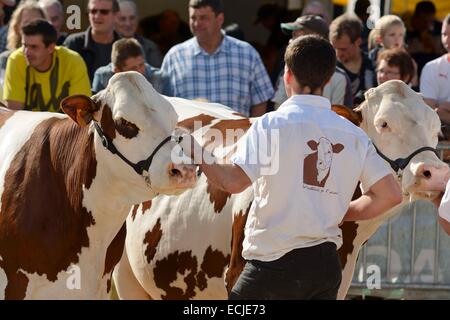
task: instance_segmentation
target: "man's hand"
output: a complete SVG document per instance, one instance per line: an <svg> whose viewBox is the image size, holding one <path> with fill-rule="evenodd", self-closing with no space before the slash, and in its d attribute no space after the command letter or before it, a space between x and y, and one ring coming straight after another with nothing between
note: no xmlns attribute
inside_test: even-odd
<svg viewBox="0 0 450 320"><path fill-rule="evenodd" d="M211 154L207 153L190 134L183 135L183 140L179 143L186 155L194 160L194 164L198 164L201 170L211 182L221 189L232 194L241 192L251 185L252 182L242 169L238 166L233 164L221 164L220 161ZM208 162L204 161L207 156Z"/></svg>

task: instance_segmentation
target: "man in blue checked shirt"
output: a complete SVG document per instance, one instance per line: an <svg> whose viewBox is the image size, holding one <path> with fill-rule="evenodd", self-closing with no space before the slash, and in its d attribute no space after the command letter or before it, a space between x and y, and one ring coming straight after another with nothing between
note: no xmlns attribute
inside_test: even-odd
<svg viewBox="0 0 450 320"><path fill-rule="evenodd" d="M228 36L221 30L224 20L223 5L221 0L190 0L189 7L190 27L194 37L170 49L163 60L162 69L163 74L168 78L169 84L165 90L164 94L190 99L206 99L212 102L221 103L247 116L260 116L266 112L267 101L272 98L274 92L270 79L258 53L250 44Z"/></svg>

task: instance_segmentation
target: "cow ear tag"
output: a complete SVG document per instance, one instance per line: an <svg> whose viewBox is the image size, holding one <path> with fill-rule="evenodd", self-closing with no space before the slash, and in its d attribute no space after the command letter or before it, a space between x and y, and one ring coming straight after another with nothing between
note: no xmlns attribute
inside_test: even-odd
<svg viewBox="0 0 450 320"><path fill-rule="evenodd" d="M74 121L81 127L85 126L90 123L94 119L92 114L98 110L98 109L94 101L88 97L83 95L73 95L66 98L62 100L61 105L61 109Z"/></svg>

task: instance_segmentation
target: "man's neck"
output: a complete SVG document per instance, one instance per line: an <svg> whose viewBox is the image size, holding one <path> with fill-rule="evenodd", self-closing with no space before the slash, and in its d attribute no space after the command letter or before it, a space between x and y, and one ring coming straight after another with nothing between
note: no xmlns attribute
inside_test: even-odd
<svg viewBox="0 0 450 320"><path fill-rule="evenodd" d="M310 91L312 90L307 86L303 87L299 86L294 86L296 87L291 87L288 96L289 98L293 96L294 95L313 95L322 96L323 92L323 88L318 88L314 91Z"/></svg>
<svg viewBox="0 0 450 320"><path fill-rule="evenodd" d="M113 42L114 38L114 33L113 31L105 33L101 33L95 32L92 30L91 31L91 35L94 42L101 44L109 44Z"/></svg>
<svg viewBox="0 0 450 320"><path fill-rule="evenodd" d="M353 60L349 61L346 63L342 63L346 69L355 74L358 74L362 65L362 55L360 52Z"/></svg>
<svg viewBox="0 0 450 320"><path fill-rule="evenodd" d="M36 66L35 69L39 72L47 72L52 67L53 61L53 54L50 55L46 61L39 66Z"/></svg>
<svg viewBox="0 0 450 320"><path fill-rule="evenodd" d="M198 41L200 46L209 54L210 54L214 53L221 44L223 39L223 37L222 33L220 33L215 37L207 40L201 41L197 38Z"/></svg>

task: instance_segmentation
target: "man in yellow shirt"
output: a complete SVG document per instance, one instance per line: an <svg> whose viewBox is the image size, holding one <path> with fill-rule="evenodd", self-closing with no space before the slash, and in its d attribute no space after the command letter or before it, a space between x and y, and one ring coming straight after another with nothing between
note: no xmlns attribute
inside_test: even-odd
<svg viewBox="0 0 450 320"><path fill-rule="evenodd" d="M91 95L90 86L86 65L79 54L67 48L56 46L57 33L54 27L46 20L37 19L22 27L22 47L13 52L8 59L5 76L3 98L7 104L8 108L17 110L21 109L39 111L58 111L60 102L64 98L70 95L77 94Z"/></svg>

